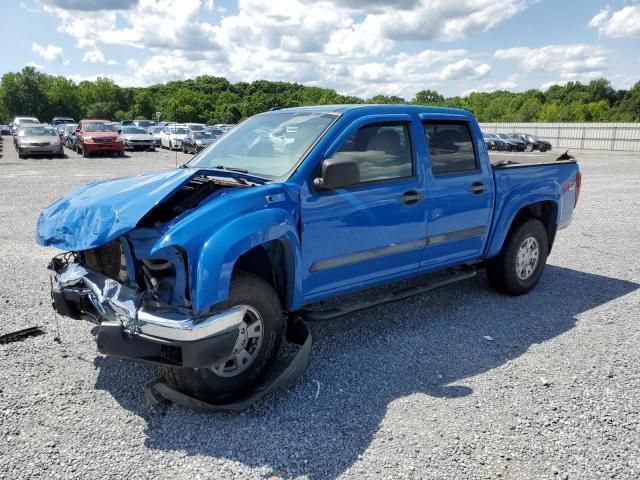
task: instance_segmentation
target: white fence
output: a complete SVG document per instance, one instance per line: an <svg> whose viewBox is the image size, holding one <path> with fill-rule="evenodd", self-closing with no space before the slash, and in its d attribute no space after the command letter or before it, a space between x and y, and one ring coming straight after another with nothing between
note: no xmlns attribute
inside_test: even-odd
<svg viewBox="0 0 640 480"><path fill-rule="evenodd" d="M484 133L529 133L551 141L554 148L606 150L629 151L640 152L640 123L481 123L480 125Z"/></svg>

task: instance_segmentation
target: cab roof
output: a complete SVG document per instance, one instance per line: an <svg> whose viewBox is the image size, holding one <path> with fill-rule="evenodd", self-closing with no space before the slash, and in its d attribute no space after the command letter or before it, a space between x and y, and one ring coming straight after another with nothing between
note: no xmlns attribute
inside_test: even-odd
<svg viewBox="0 0 640 480"><path fill-rule="evenodd" d="M339 104L337 105L325 105L284 108L264 113L293 112L307 112L330 113L344 114L350 112L357 112L363 114L385 113L426 114L455 115L472 116L468 110L446 107L425 106L419 105L395 104Z"/></svg>

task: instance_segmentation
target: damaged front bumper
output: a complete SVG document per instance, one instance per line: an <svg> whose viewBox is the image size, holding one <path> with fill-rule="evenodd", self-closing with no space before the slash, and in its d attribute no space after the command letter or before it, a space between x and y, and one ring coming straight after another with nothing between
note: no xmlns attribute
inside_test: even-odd
<svg viewBox="0 0 640 480"><path fill-rule="evenodd" d="M218 365L230 357L236 344L245 313L244 307L235 307L209 316L194 318L189 309L175 307L157 301L145 293L122 284L113 279L84 267L75 261L63 264L51 264L55 274L52 284L53 307L59 314L76 319L84 319L99 325L97 338L98 350L103 354L140 361L180 367L204 368Z"/></svg>

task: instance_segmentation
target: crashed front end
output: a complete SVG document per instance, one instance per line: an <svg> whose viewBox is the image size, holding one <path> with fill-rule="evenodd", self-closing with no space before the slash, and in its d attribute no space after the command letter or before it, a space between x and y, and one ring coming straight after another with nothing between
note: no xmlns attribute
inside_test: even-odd
<svg viewBox="0 0 640 480"><path fill-rule="evenodd" d="M223 362L232 354L238 337L238 331L244 316L244 308L237 307L205 317L194 318L190 309L178 307L159 301L147 292L138 290L82 265L77 256L72 255L66 259L56 257L49 265L53 272L52 291L53 306L57 313L71 318L88 320L99 325L97 337L98 350L104 354L139 361L194 368L215 366Z"/></svg>
<svg viewBox="0 0 640 480"><path fill-rule="evenodd" d="M87 320L98 325L97 342L99 351L104 354L133 360L179 367L202 368L217 366L230 357L241 340L240 331L245 312L242 306L195 315L191 305L187 255L181 248L173 246L156 251L156 244L180 218L186 216L203 201L229 187L230 182L192 174L187 177L179 173L181 182L176 185L174 179L168 179L172 189L162 191L167 179L147 181L148 196L157 195L159 200L148 204L134 212L133 202L127 199L109 200L109 206L101 202L101 194L108 198L110 188L97 184L89 189L94 203L89 207L82 199L84 190L79 190L45 210L39 222L37 237L39 242L73 250L55 257L48 265L52 275L51 292L54 308L58 314L75 319Z"/></svg>

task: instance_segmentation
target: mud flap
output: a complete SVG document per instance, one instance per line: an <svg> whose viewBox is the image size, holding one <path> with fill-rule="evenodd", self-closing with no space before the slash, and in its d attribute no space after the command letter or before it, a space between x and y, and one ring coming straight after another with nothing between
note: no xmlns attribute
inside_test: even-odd
<svg viewBox="0 0 640 480"><path fill-rule="evenodd" d="M298 316L290 320L287 330L287 340L292 344L300 345L300 347L286 367L278 375L269 375L270 379L257 387L244 398L234 402L223 404L212 404L173 389L167 384L163 378L159 378L148 383L144 386L145 397L154 408L159 408L168 402L190 409L213 412L240 412L247 409L265 396L273 392L282 386L300 377L307 369L311 352L312 338L308 328Z"/></svg>

